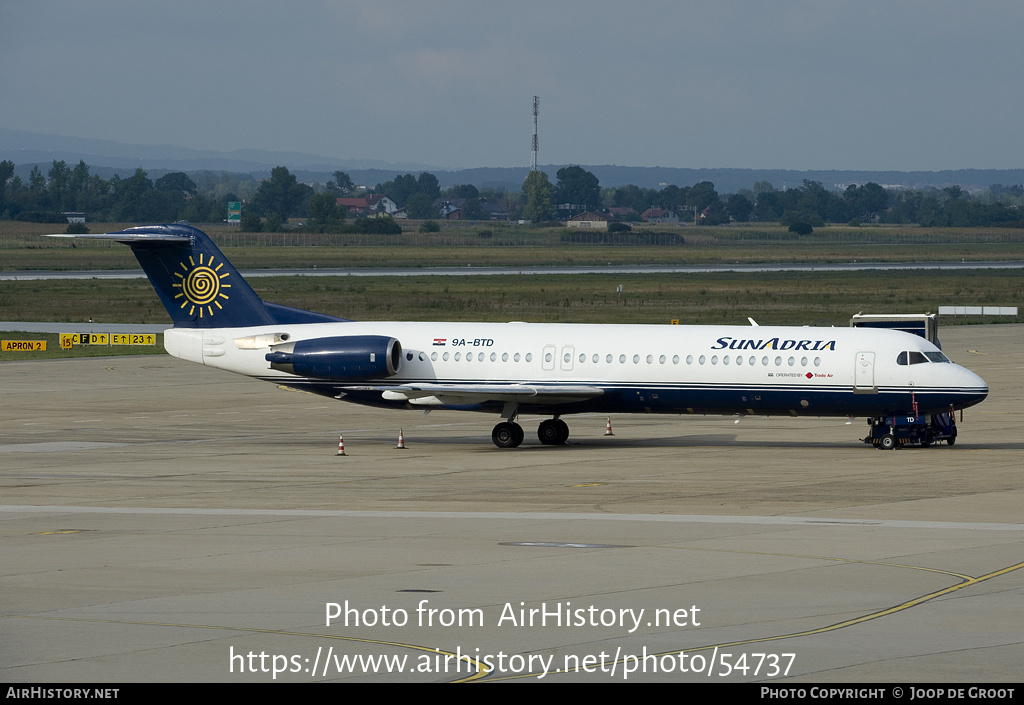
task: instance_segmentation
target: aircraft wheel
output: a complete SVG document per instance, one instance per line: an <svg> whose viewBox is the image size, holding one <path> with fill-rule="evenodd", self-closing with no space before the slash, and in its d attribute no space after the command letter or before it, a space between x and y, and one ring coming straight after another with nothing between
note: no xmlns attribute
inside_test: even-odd
<svg viewBox="0 0 1024 705"><path fill-rule="evenodd" d="M896 440L893 434L887 434L882 436L880 440L880 448L884 450L891 450L895 449L896 445Z"/></svg>
<svg viewBox="0 0 1024 705"><path fill-rule="evenodd" d="M949 446L953 446L954 445L956 440L956 436L950 436L950 437L946 439L946 441Z"/></svg>
<svg viewBox="0 0 1024 705"><path fill-rule="evenodd" d="M521 443L524 437L524 433L521 427L517 424L509 422L501 422L496 425L492 431L492 440L495 445L500 448L511 448L518 447Z"/></svg>
<svg viewBox="0 0 1024 705"><path fill-rule="evenodd" d="M538 437L541 443L545 445L554 445L558 443L559 431L557 420L553 419L541 421L538 427Z"/></svg>
<svg viewBox="0 0 1024 705"><path fill-rule="evenodd" d="M555 419L555 423L557 424L559 432L557 443L559 445L567 443L570 431L567 423L560 419Z"/></svg>
<svg viewBox="0 0 1024 705"><path fill-rule="evenodd" d="M549 419L546 421L541 421L537 429L537 436L544 445L549 446L559 446L564 445L569 438L569 425L561 419Z"/></svg>

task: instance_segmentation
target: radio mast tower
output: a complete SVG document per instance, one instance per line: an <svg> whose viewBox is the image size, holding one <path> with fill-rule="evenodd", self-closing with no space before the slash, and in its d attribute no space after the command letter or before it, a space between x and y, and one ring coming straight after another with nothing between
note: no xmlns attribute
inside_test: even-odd
<svg viewBox="0 0 1024 705"><path fill-rule="evenodd" d="M538 167L538 125L539 103L539 96L533 96L533 132L532 143L531 166L531 171L537 171Z"/></svg>

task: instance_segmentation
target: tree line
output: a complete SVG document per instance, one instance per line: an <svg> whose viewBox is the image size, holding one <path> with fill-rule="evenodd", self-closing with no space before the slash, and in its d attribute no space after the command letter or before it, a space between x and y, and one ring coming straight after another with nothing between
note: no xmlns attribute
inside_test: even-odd
<svg viewBox="0 0 1024 705"><path fill-rule="evenodd" d="M337 203L339 197L370 193L385 194L412 219L439 219L437 200L457 201L465 220L486 220L490 214L483 204L498 201L510 220L526 220L534 223L555 222L585 210L613 212L618 220L637 221L651 207L677 213L681 221L717 225L733 222L772 222L816 226L828 223L862 223L917 224L933 227L1003 226L1024 227L1020 206L1024 204L1024 185L995 185L982 194L969 194L957 186L919 190L887 189L875 183L853 184L842 190L825 188L819 181L804 180L800 187L779 190L768 182L756 182L752 189L721 195L710 181L653 189L630 185L602 189L596 176L578 165L558 169L554 184L543 170L530 172L518 193L461 184L442 189L436 176L428 172L399 175L368 190L358 188L344 171L336 171L327 183L303 184L284 166L273 168L269 178L258 180L228 175L203 173L194 178L182 172L170 172L153 181L142 168L129 177L100 178L83 161L72 167L62 161L54 161L45 176L37 164L26 180L14 174L15 163L0 161L0 219L63 223L67 212L83 212L91 222L215 222L225 220L229 201L243 201L243 229L280 230L290 217L302 219L309 230L398 231L398 224L349 222L347 209Z"/></svg>

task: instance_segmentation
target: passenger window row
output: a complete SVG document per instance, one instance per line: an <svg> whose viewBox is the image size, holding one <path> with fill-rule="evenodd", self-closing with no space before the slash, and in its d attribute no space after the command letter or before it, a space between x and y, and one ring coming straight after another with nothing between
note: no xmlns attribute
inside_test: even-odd
<svg viewBox="0 0 1024 705"><path fill-rule="evenodd" d="M745 357L738 355L734 357L713 355L709 358L703 354L696 358L692 354L685 357L685 365L699 364L748 366L753 367L759 363L756 356ZM475 352L471 351L451 353L447 351L440 353L435 351L430 354L430 361L460 361L464 358L468 362L498 361L499 356L498 352ZM607 364L617 363L626 364L628 360L635 364L640 364L642 360L647 364L667 364L669 358L663 354L656 357L652 353L645 356L620 354L616 357L612 354L606 354L603 361ZM773 365L779 367L784 365L793 366L797 365L797 358L793 356L786 358L777 355L774 359L764 355L760 360L760 365L765 367ZM499 354L501 362L533 361L532 353L521 354L517 352L511 355L507 352ZM596 364L601 361L601 356L595 352L588 358L588 354L582 353L577 356L580 365L590 362ZM799 361L800 366L806 367L811 361L806 357L801 357ZM670 362L677 366L681 361L679 355L673 355ZM545 363L553 363L553 354L549 351L545 356ZM570 363L571 353L565 352L563 356L563 363ZM812 364L818 368L821 364L821 357L815 357ZM405 355L410 362L414 359L414 353L410 351ZM422 361L426 360L426 353L420 352L417 357Z"/></svg>

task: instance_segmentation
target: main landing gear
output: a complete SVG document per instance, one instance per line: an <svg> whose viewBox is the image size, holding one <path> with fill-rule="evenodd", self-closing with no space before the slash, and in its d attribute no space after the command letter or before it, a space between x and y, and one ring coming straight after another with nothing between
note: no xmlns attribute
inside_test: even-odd
<svg viewBox="0 0 1024 705"><path fill-rule="evenodd" d="M519 446L524 439L524 431L520 425L511 421L509 422L501 422L496 425L492 431L492 442L499 448L514 448Z"/></svg>
<svg viewBox="0 0 1024 705"><path fill-rule="evenodd" d="M502 415L503 421L498 423L492 430L492 441L499 448L516 448L523 442L525 435L523 428L515 421L517 414L517 407L506 408ZM569 429L566 423L559 418L555 417L541 422L538 428L538 438L543 445L565 445L569 436Z"/></svg>
<svg viewBox="0 0 1024 705"><path fill-rule="evenodd" d="M541 443L547 445L564 445L567 441L569 434L569 429L566 423L558 417L541 422L538 428L538 437Z"/></svg>

